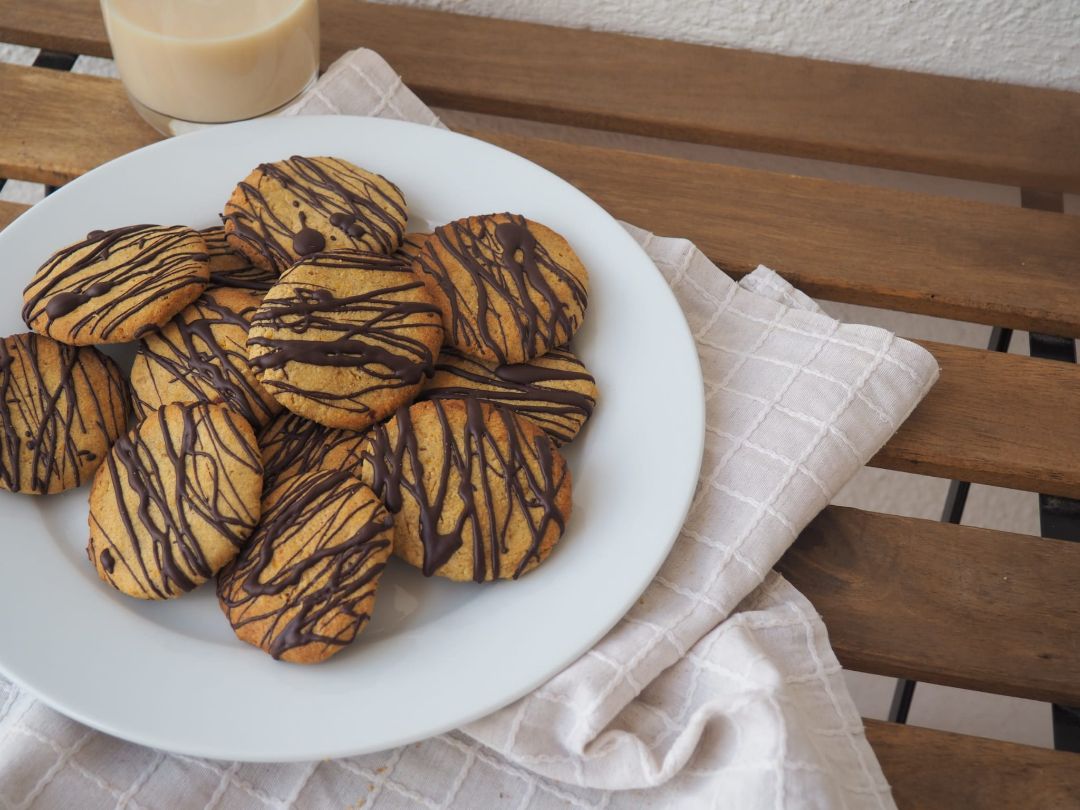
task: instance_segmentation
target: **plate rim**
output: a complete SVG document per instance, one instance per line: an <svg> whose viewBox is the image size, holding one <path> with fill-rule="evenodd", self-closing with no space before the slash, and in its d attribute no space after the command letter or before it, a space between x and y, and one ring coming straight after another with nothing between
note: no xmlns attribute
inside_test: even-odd
<svg viewBox="0 0 1080 810"><path fill-rule="evenodd" d="M590 649L619 623L652 582L674 547L693 502L704 454L706 429L704 380L696 344L685 313L667 280L648 254L615 217L589 196L550 170L504 147L447 129L406 121L369 116L337 115L314 115L257 119L214 127L152 143L117 157L72 180L49 197L32 206L0 232L0 247L10 239L19 239L22 230L51 211L50 199L62 199L96 174L112 170L137 156L170 150L177 141L214 140L218 131L296 126L317 126L320 121L362 121L366 125L434 131L435 136L481 144L545 174L580 202L615 224L625 240L625 247L637 253L659 277L671 304L680 315L678 339L692 355L693 384L699 395L686 405L691 408L696 455L692 462L691 484L684 489L681 502L672 514L677 516L653 565L640 568L639 582L617 610L611 607L612 617L575 654L546 667L508 697L504 694L451 723L438 724L421 734L410 732L374 745L324 747L282 756L243 755L234 750L221 750L208 743L198 747L172 744L158 733L119 728L47 692L42 692L10 670L4 659L9 657L0 649L0 674L54 710L91 728L136 744L187 755L244 762L294 762L353 756L391 748L428 738L465 725L510 705L562 671Z"/></svg>

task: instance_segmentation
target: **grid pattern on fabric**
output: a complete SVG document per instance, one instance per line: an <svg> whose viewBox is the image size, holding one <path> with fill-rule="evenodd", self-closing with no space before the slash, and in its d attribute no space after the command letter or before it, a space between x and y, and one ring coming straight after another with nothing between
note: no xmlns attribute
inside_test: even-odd
<svg viewBox="0 0 1080 810"><path fill-rule="evenodd" d="M764 808L893 807L889 789L866 739L820 618L806 599L770 569L799 532L898 427L936 379L937 366L927 352L880 329L839 324L773 272L761 267L736 285L686 240L663 238L626 226L659 267L682 306L696 340L706 385L707 435L701 478L687 523L661 572L629 614L592 650L533 694L465 729L391 751L340 760L274 765L215 762L146 749L88 730L0 680L0 808L316 808L332 806L453 810L482 807L517 808L759 807ZM373 114L440 125L379 55L361 49L341 58L289 114Z"/></svg>
<svg viewBox="0 0 1080 810"><path fill-rule="evenodd" d="M706 389L707 440L699 486L683 532L656 579L626 618L587 655L524 700L466 729L508 757L550 777L607 788L660 786L683 772L709 736L713 718L742 726L727 742L784 730L815 754L810 760L846 760L853 773L852 794L867 795L883 784L845 690L837 681L835 657L813 654L793 639L784 656L763 658L771 666L798 664L794 677L802 680L798 705L826 706L834 716L855 718L846 723L829 723L822 716L806 728L795 716L737 721L740 711L761 705L719 688L698 689L697 675L736 671L755 657L718 655L711 641L723 621L759 584L801 530L895 430L936 377L936 367L923 350L878 329L840 324L816 310L795 309L782 303L801 300L786 282L763 267L753 274L755 293L729 280L686 240L662 239L631 229L660 267L686 313L701 356ZM664 717L655 709L666 701L683 701L680 715ZM717 755L728 764L746 752L733 749ZM773 749L774 767L783 767L784 758ZM641 731L657 723L666 728L652 732ZM708 661L706 671L687 664ZM762 689L769 678L751 681Z"/></svg>
<svg viewBox="0 0 1080 810"><path fill-rule="evenodd" d="M311 89L281 113L286 116L301 115L356 115L394 119L446 128L440 119L403 83L401 78L388 63L372 51L353 51L361 56L354 58L349 54L335 62Z"/></svg>
<svg viewBox="0 0 1080 810"><path fill-rule="evenodd" d="M18 722L0 721L0 807L171 808L316 808L331 807L426 808L430 810L467 810L478 807L539 808L622 808L714 805L717 797L754 797L741 806L786 807L890 807L888 790L862 737L860 719L844 693L840 671L812 606L775 573L737 611L643 694L639 705L626 717L624 730L658 745L698 719L702 695L734 707L728 718L713 717L693 756L675 779L649 790L606 791L585 789L543 778L458 731L391 751L352 758L304 764L260 765L215 762L144 749L83 728L23 695L18 696ZM847 748L861 754L865 777L839 783L829 757L847 758ZM779 673L773 661L799 661L788 654L793 646L806 650L803 667ZM768 734L738 732L741 723ZM5 685L5 697L18 692ZM775 752L788 751L778 762Z"/></svg>

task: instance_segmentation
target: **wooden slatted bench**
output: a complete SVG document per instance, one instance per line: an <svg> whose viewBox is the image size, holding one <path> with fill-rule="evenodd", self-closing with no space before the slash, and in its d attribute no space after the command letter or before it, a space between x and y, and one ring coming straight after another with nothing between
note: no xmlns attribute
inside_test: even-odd
<svg viewBox="0 0 1080 810"><path fill-rule="evenodd" d="M615 215L662 234L690 237L735 277L764 262L817 297L1073 338L1080 337L1080 219L1060 215L1061 193L1080 191L1080 95L433 12L339 0L322 0L324 66L352 46L378 48L427 103L456 109L1019 186L1032 211L493 132L471 132L545 165L595 198ZM841 662L852 669L1070 705L1080 705L1080 545L830 506L801 536L779 567L821 610ZM942 380L872 463L881 467L1080 499L1080 367L1065 363L927 342L942 367ZM1080 805L1080 759L1074 754L868 720L867 732L902 807L1060 807ZM0 177L59 184L159 137L136 116L115 80L0 64ZM0 5L0 41L103 57L109 54L96 0L40 0ZM0 228L21 213L22 206L0 202Z"/></svg>

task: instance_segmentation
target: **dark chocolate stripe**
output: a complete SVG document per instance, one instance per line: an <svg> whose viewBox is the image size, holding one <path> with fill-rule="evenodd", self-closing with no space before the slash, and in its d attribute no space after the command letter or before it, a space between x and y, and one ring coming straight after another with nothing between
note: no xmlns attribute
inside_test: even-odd
<svg viewBox="0 0 1080 810"><path fill-rule="evenodd" d="M330 468L323 466L331 462L334 469L356 474L360 464L360 449L365 437L365 432L345 429L329 428L292 413L284 412L264 428L258 437L264 468L264 492L268 492L282 482L286 473L299 474Z"/></svg>
<svg viewBox="0 0 1080 810"><path fill-rule="evenodd" d="M72 487L90 479L102 460L97 454L81 447L77 436L99 435L99 447L105 448L124 430L127 416L127 393L122 374L113 361L93 348L68 346L35 334L19 334L0 340L0 486L9 490L44 494L62 489L61 482L70 477ZM60 380L55 385L45 380L45 365L58 366ZM22 468L29 460L29 480L23 479ZM28 426L20 436L16 424Z"/></svg>
<svg viewBox="0 0 1080 810"><path fill-rule="evenodd" d="M591 392L595 390L594 380L577 357L564 348L555 349L528 363L508 365L497 365L469 357L451 347L444 347L436 364L435 375L422 392L420 399L457 398L473 397L494 404L503 405L538 424L559 445L571 441L591 414L595 405L595 399ZM580 390L557 387L558 382L577 383ZM569 367L556 368L554 363Z"/></svg>
<svg viewBox="0 0 1080 810"><path fill-rule="evenodd" d="M260 525L245 550L218 576L218 599L235 630L254 623L266 623L257 643L276 659L296 648L318 643L337 649L351 642L370 616L361 606L373 597L391 545L392 518L364 485L345 473L325 471L292 478L271 493ZM356 515L373 508L370 518L357 529L349 529L349 521ZM344 616L346 625L330 635L325 630ZM295 543L296 548L286 555L283 551Z"/></svg>
<svg viewBox="0 0 1080 810"><path fill-rule="evenodd" d="M529 230L526 218L511 213L461 219L437 228L416 259L413 266L441 290L448 303L448 342L467 353L489 353L502 364L514 358L532 358L568 341L579 326L579 315L587 306L587 290L583 282L550 255ZM567 290L572 300L564 302L552 281ZM510 317L502 317L497 305L507 308ZM449 256L452 267L440 256L439 248ZM464 284L458 269L464 272L468 284Z"/></svg>
<svg viewBox="0 0 1080 810"><path fill-rule="evenodd" d="M356 248L390 254L400 244L407 215L404 198L397 186L379 175L367 172L345 161L333 158L311 158L293 156L280 162L259 164L256 171L261 175L256 184L244 181L237 185L242 201L228 205L223 216L234 238L245 244L275 270L282 272L300 257L327 249ZM258 186L264 178L275 186L275 192L287 194L297 212L298 228L290 218L279 215ZM384 190L378 181L386 182L388 189Z"/></svg>
<svg viewBox="0 0 1080 810"><path fill-rule="evenodd" d="M220 302L212 290L192 303L162 329L140 341L136 362L147 363L151 386L162 376L164 384L184 385L190 395L183 400L201 402L222 401L254 425L264 425L281 407L264 401L265 394L250 374L245 344L251 318L259 303L257 296L246 309L237 312ZM171 400L168 394L135 388L143 410L150 411ZM238 348L227 346L225 342L234 343Z"/></svg>
<svg viewBox="0 0 1080 810"><path fill-rule="evenodd" d="M260 268L251 263L245 256L229 247L226 240L225 231L222 225L201 230L210 258L210 286L246 289L262 292L268 291L278 279L278 274L274 271Z"/></svg>
<svg viewBox="0 0 1080 810"><path fill-rule="evenodd" d="M511 572L514 579L521 575L532 560L538 560L541 542L553 524L561 536L566 520L556 504L559 492L568 482L568 471L549 438L538 431L531 435L511 410L470 399L458 400L442 399L398 411L391 423L375 425L363 453L365 475L370 475L372 487L392 512L400 512L406 496L419 507L418 531L424 550L422 571L427 577L436 573L464 543L467 535L473 536L473 579L478 582L505 576L502 557L508 551L509 514L496 524L496 504L502 504L523 517L530 536L530 546ZM441 450L438 470L424 468L414 414L430 404L436 421L433 426L425 415L425 429L437 431ZM464 427L451 424L447 408L465 408ZM456 519L448 526L447 499L452 496ZM451 488L451 472L456 473L461 483ZM490 531L483 532L480 516L485 515Z"/></svg>
<svg viewBox="0 0 1080 810"><path fill-rule="evenodd" d="M106 231L93 231L83 240L58 251L37 272L24 293L23 320L40 332L51 334L55 321L83 310L75 321L64 327L74 339L87 331L105 343L130 320L137 319L146 307L168 295L190 289L192 298L206 285L208 256L203 239L192 229L180 226L135 225ZM133 254L119 264L113 256L134 249Z"/></svg>
<svg viewBox="0 0 1080 810"><path fill-rule="evenodd" d="M198 540L208 527L238 548L244 545L259 520L259 507L252 507L246 494L238 491L228 469L241 466L261 476L261 466L252 439L239 431L231 418L215 419L210 410L218 407L220 415L229 413L221 406L177 402L159 409L138 427L117 440L103 470L108 476L120 525L110 532L92 509L90 523L98 530L91 539L105 545L99 553L109 552L115 567L126 569L146 595L163 600L190 590L215 574ZM142 434L154 419L164 439L164 449L154 449ZM131 493L136 496L130 503L125 496ZM179 426L169 422L180 416Z"/></svg>
<svg viewBox="0 0 1080 810"><path fill-rule="evenodd" d="M413 334L420 328L442 330L438 308L428 300L414 300L418 291L427 299L422 283L399 258L367 252L347 251L310 256L280 282L292 288L286 297L268 296L252 319L248 342L251 366L259 372L283 370L282 376L261 374L259 379L268 390L293 394L346 411L368 413L371 409L362 399L377 391L417 386L433 373L435 356L428 343ZM354 386L343 392L305 388L289 380L287 365L293 363L356 370ZM356 295L341 295L335 291L370 273L376 288ZM301 281L296 277L301 268L316 271L325 283ZM321 334L306 339L305 333L317 331Z"/></svg>

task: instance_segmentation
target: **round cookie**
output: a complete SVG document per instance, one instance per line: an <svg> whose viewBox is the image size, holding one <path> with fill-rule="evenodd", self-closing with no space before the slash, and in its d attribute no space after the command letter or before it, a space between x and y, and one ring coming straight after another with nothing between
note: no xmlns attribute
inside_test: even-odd
<svg viewBox="0 0 1080 810"><path fill-rule="evenodd" d="M242 417L221 404L169 403L160 408L118 440L95 476L90 495L88 556L101 578L123 593L142 599L166 599L176 597L206 581L235 557L260 521L262 474L254 432Z"/></svg>
<svg viewBox="0 0 1080 810"><path fill-rule="evenodd" d="M261 431L258 438L264 471L264 493L287 479L303 473L318 470L346 471L355 474L359 469L360 449L365 440L365 433L345 429L329 428L285 410Z"/></svg>
<svg viewBox="0 0 1080 810"><path fill-rule="evenodd" d="M282 161L261 164L239 183L225 207L223 215L228 242L260 268L280 273L301 258L324 251L355 249L389 254L396 250L403 236L407 217L405 200L399 188L385 178L337 158L294 156Z"/></svg>
<svg viewBox="0 0 1080 810"><path fill-rule="evenodd" d="M391 421L374 426L362 451L361 479L368 483L395 515L394 553L429 576L433 574L460 581L516 578L535 567L547 557L562 534L571 511L571 478L568 466L549 438L534 424L506 409L471 399L437 399L400 409Z"/></svg>
<svg viewBox="0 0 1080 810"><path fill-rule="evenodd" d="M414 260L413 267L428 287L442 311L447 343L468 355L500 364L526 362L568 342L581 323L587 303L588 273L565 239L545 226L514 214L504 213L463 218L437 228Z"/></svg>
<svg viewBox="0 0 1080 810"><path fill-rule="evenodd" d="M578 358L566 347L557 348L527 363L507 365L500 365L468 357L452 347L445 347L437 360L435 376L424 386L420 399L472 397L509 408L540 426L557 445L571 441L591 415L596 403L597 388L593 377Z"/></svg>
<svg viewBox="0 0 1080 810"><path fill-rule="evenodd" d="M127 392L122 373L112 360L92 347L71 347L34 333L22 333L0 340L0 489L29 494L50 494L73 488L90 479L108 453L111 445L125 429L127 418Z"/></svg>
<svg viewBox="0 0 1080 810"><path fill-rule="evenodd" d="M153 410L168 402L205 402L220 401L239 413L256 427L266 425L282 407L259 383L249 366L246 344L251 317L260 305L262 297L259 293L246 289L216 288L207 291L160 330L143 338L137 351L131 373L131 385L136 414L140 419Z"/></svg>
<svg viewBox="0 0 1080 810"><path fill-rule="evenodd" d="M260 292L266 292L276 281L278 276L276 272L255 266L247 257L228 246L224 226L216 226L200 231L206 243L209 257L210 287L228 287L254 290Z"/></svg>
<svg viewBox="0 0 1080 810"><path fill-rule="evenodd" d="M23 321L33 330L74 346L131 341L164 324L203 291L209 281L209 258L204 238L191 228L180 226L135 225L106 231L93 231L83 240L58 251L40 267L24 291Z"/></svg>
<svg viewBox="0 0 1080 810"><path fill-rule="evenodd" d="M409 232L404 235L401 243L395 252L395 255L410 263L416 258L423 246L432 234L424 232Z"/></svg>
<svg viewBox="0 0 1080 810"><path fill-rule="evenodd" d="M392 550L393 522L388 512L367 486L343 472L318 471L287 479L264 496L262 521L244 551L218 576L217 591L221 607L240 639L264 650L277 659L300 663L314 663L327 659L352 641L367 623L373 609L379 580Z"/></svg>
<svg viewBox="0 0 1080 810"><path fill-rule="evenodd" d="M268 294L253 317L247 345L250 362L262 385L287 409L326 426L359 430L390 415L398 407L412 400L432 371L443 337L440 315L424 285L399 258L367 252L345 251L313 255L292 266Z"/></svg>

